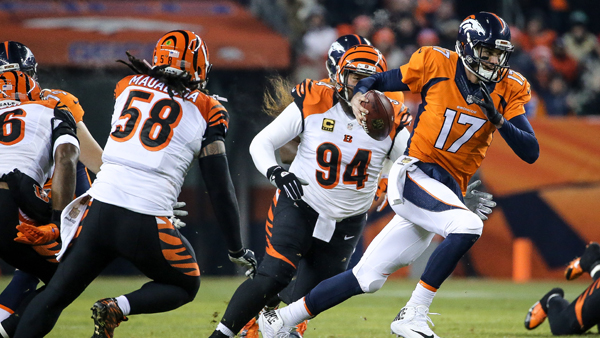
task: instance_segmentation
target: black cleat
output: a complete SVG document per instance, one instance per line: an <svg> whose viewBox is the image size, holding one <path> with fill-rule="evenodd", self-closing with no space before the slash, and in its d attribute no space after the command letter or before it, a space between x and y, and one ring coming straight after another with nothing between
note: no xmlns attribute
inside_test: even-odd
<svg viewBox="0 0 600 338"><path fill-rule="evenodd" d="M126 321L129 319L123 315L123 314L117 303L116 299L112 298L106 298L97 301L92 307L92 319L94 319L94 333L92 338L114 338L114 329L119 326L122 321Z"/></svg>

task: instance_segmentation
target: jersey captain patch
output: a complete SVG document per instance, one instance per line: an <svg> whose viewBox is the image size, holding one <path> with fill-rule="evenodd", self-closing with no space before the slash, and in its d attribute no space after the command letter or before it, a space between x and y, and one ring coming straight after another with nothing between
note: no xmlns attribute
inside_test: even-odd
<svg viewBox="0 0 600 338"><path fill-rule="evenodd" d="M323 120L321 129L325 131L333 132L335 123L336 122L332 119L324 118Z"/></svg>

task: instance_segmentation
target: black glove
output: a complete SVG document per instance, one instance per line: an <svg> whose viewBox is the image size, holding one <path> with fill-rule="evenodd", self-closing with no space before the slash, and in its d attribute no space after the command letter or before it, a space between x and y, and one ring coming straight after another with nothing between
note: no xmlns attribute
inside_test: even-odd
<svg viewBox="0 0 600 338"><path fill-rule="evenodd" d="M257 262L253 251L249 249L244 248L234 253L229 252L228 256L231 262L235 263L247 269L245 273L246 276L252 278L255 276L257 268Z"/></svg>
<svg viewBox="0 0 600 338"><path fill-rule="evenodd" d="M492 124L497 125L502 121L503 117L495 108L494 103L486 86L484 82L480 80L480 87L483 98L482 102L476 99L475 98L474 103L481 107L484 113L488 119Z"/></svg>
<svg viewBox="0 0 600 338"><path fill-rule="evenodd" d="M307 185L308 183L302 181L294 174L285 170L281 166L276 166L269 168L267 172L267 176L271 182L275 184L280 190L285 192L287 196L293 200L300 200L303 194L303 190L302 185Z"/></svg>

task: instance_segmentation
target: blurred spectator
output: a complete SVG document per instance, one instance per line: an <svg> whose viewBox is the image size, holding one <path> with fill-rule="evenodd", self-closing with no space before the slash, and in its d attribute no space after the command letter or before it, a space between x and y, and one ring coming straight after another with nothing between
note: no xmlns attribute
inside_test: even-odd
<svg viewBox="0 0 600 338"><path fill-rule="evenodd" d="M307 30L303 38L304 49L303 50L303 55L307 57L311 60L317 60L321 61L324 60L330 46L331 42L336 40L337 36L337 30L327 25L325 19L325 9L321 6L318 5L313 7L307 19Z"/></svg>
<svg viewBox="0 0 600 338"><path fill-rule="evenodd" d="M298 60L298 65L295 70L295 78L301 80L306 78L319 79L326 76L323 65L325 61L328 50L332 42L338 38L337 30L327 25L325 21L325 8L319 5L314 5L309 12L306 21L306 26L307 30L302 39L302 46L299 51Z"/></svg>
<svg viewBox="0 0 600 338"><path fill-rule="evenodd" d="M548 116L564 116L568 114L570 109L567 103L567 99L568 89L567 85L563 78L559 75L554 75L551 79L547 90L539 93L544 101L546 112Z"/></svg>
<svg viewBox="0 0 600 338"><path fill-rule="evenodd" d="M581 67L581 79L580 90L574 93L568 97L569 104L577 115L600 115L600 46L598 46L580 63Z"/></svg>
<svg viewBox="0 0 600 338"><path fill-rule="evenodd" d="M372 35L371 34L373 27L372 21L370 17L366 15L358 15L353 21L353 23L354 33L364 37L368 37Z"/></svg>
<svg viewBox="0 0 600 338"><path fill-rule="evenodd" d="M576 60L567 54L563 39L560 38L555 40L552 49L552 53L551 64L554 70L555 70L566 80L568 84L573 84L577 78L578 74L578 64Z"/></svg>
<svg viewBox="0 0 600 338"><path fill-rule="evenodd" d="M456 42L457 32L458 32L457 28L460 24L460 20L456 17L453 2L446 0L440 4L435 13L435 18L433 28L438 32L440 39L439 46L453 50Z"/></svg>
<svg viewBox="0 0 600 338"><path fill-rule="evenodd" d="M437 9L442 4L442 0L417 0L417 6L414 12L414 16L421 27L431 27L433 22L435 21L434 14Z"/></svg>
<svg viewBox="0 0 600 338"><path fill-rule="evenodd" d="M388 69L392 69L397 68L408 61L408 59L400 48L397 47L395 43L395 34L389 27L385 27L380 29L374 33L371 41L375 47L381 51L384 55L386 59L387 63Z"/></svg>
<svg viewBox="0 0 600 338"><path fill-rule="evenodd" d="M537 13L527 22L526 33L522 40L523 47L527 52L538 46L542 46L551 47L553 42L556 37L556 33L553 31L544 27L546 26L544 16L542 13Z"/></svg>
<svg viewBox="0 0 600 338"><path fill-rule="evenodd" d="M403 16L398 19L395 29L396 33L396 41L398 46L403 49L407 48L408 46L415 45L418 30L415 22L412 16Z"/></svg>
<svg viewBox="0 0 600 338"><path fill-rule="evenodd" d="M585 58L591 52L596 49L598 42L595 36L587 30L588 18L584 12L580 11L575 11L571 13L570 18L571 28L569 32L564 35L564 43L568 54L578 61L578 62Z"/></svg>
<svg viewBox="0 0 600 338"><path fill-rule="evenodd" d="M512 37L511 41L515 47L509 61L511 68L519 72L528 79L532 79L534 73L535 68L531 56L522 48L522 44L524 35L517 27L511 26L510 28Z"/></svg>
<svg viewBox="0 0 600 338"><path fill-rule="evenodd" d="M414 2L411 0L383 0L382 3L384 9L390 13L391 20L394 21L401 17L409 16L413 15Z"/></svg>
<svg viewBox="0 0 600 338"><path fill-rule="evenodd" d="M533 61L534 67L534 71L533 78L530 79L531 84L534 89L540 93L548 91L549 89L550 80L554 72L552 68L551 63L552 54L551 49L545 46L536 46L531 52L531 56Z"/></svg>
<svg viewBox="0 0 600 338"><path fill-rule="evenodd" d="M420 46L438 46L440 41L437 32L434 30L429 28L425 28L420 31L417 37L417 44Z"/></svg>

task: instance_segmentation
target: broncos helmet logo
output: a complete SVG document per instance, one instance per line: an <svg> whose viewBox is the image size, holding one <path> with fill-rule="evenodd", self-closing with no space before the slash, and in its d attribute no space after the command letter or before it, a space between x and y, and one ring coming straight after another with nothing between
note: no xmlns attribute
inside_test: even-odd
<svg viewBox="0 0 600 338"><path fill-rule="evenodd" d="M485 29L482 26L477 20L471 19L466 19L460 24L459 29L464 31L467 34L471 34L470 30L471 31L475 31L476 32L478 36L484 37L486 33Z"/></svg>

